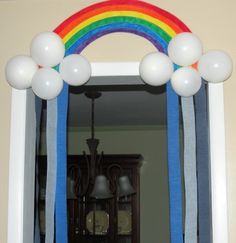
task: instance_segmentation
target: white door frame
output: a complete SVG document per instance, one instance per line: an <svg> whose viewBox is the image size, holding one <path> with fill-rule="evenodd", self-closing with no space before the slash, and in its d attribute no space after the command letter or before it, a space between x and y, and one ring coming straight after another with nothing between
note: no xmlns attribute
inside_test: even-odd
<svg viewBox="0 0 236 243"><path fill-rule="evenodd" d="M28 133L33 132L28 130L28 122L27 118L30 114L34 116L34 112L28 102L33 102L33 98L29 98L29 91L21 91L13 89L12 94L11 128L10 149L9 182L8 224L8 243L33 243L33 224L28 222L32 222L34 213L33 209L34 197L34 163L27 158L27 151L26 144L30 144L27 140ZM211 171L212 210L213 222L213 243L228 243L228 231L227 198L225 145L224 103L223 90L223 84L208 84L209 106L209 121L210 143ZM139 75L139 62L130 62L126 63L92 63L92 76L135 76ZM32 143L34 145L33 137L31 137ZM30 189L27 185L31 185Z"/></svg>

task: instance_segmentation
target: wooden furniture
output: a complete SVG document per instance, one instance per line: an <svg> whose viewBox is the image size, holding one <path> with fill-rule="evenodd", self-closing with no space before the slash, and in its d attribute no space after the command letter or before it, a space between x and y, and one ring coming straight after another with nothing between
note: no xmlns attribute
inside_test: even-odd
<svg viewBox="0 0 236 243"><path fill-rule="evenodd" d="M67 173L68 171L67 188L68 222L68 233L69 243L126 243L140 243L140 190L139 171L143 157L139 155L104 155L102 161L101 166L96 173L99 174L101 173L106 175L110 182L110 186L111 190L117 188L117 180L120 175L127 175L129 178L136 193L130 196L122 198L118 197L118 190L113 190L115 197L108 199L97 200L89 197L93 186L92 184L89 186L87 194L83 196L78 196L78 191L83 191L86 183L87 169L84 156L78 155L69 155L68 160ZM42 180L44 180L46 172L46 156L41 156L39 161L40 169L39 168L41 185L40 191L44 190ZM44 210L43 204L44 204L43 196L40 202L42 210ZM122 172L118 169L122 167Z"/></svg>

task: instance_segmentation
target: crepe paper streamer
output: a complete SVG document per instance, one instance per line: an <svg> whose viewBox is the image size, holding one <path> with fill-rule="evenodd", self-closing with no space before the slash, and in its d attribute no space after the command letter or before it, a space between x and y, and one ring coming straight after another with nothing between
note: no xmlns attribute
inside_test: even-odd
<svg viewBox="0 0 236 243"><path fill-rule="evenodd" d="M78 54L92 42L105 35L116 32L123 32L135 34L143 37L148 40L160 51L167 53L167 47L170 40L178 33L190 31L186 25L173 15L153 5L140 1L119 0L117 1L105 1L90 6L76 13L67 19L53 31L63 39L66 47L66 55L77 53ZM181 196L182 198L179 153L178 98L169 85L167 85L168 115L168 153L169 175L170 197L170 213L171 243L183 243L182 235L183 233L182 226L182 205ZM57 99L57 109L58 107L57 118L58 123L57 132L57 156L58 160L57 183L56 208L56 243L67 243L66 186L66 117L68 97L68 85L64 83L64 88L62 93Z"/></svg>
<svg viewBox="0 0 236 243"><path fill-rule="evenodd" d="M199 243L213 243L212 236L212 226L211 203L210 180L209 148L208 125L207 98L206 89L206 84L203 83L201 88L195 96L196 127L197 154L197 167L198 175L197 173L198 189L198 197L199 219Z"/></svg>
<svg viewBox="0 0 236 243"><path fill-rule="evenodd" d="M56 116L57 112L56 99L47 101L47 132L46 136L47 142L47 182L46 186L45 209L45 231L46 229L45 236L45 243L53 243L54 241L54 222L55 202L56 186L57 160L56 147L57 135L56 126L57 128L57 123Z"/></svg>
<svg viewBox="0 0 236 243"><path fill-rule="evenodd" d="M35 171L35 216L34 239L34 243L41 243L40 236L39 216L39 203L38 205L39 199L39 176L38 159L39 152L40 134L41 117L42 111L42 100L36 96L35 97L35 103L36 121L36 152Z"/></svg>
<svg viewBox="0 0 236 243"><path fill-rule="evenodd" d="M185 243L198 243L197 236L198 215L197 192L197 182L196 159L196 138L194 105L193 101L193 97L182 97L181 100L183 120L184 134L184 169L185 191Z"/></svg>
<svg viewBox="0 0 236 243"><path fill-rule="evenodd" d="M169 187L170 221L170 231L171 243L183 243L183 231L182 227L183 223L182 214L182 191L181 174L181 170L179 140L179 98L172 88L169 81L167 84L167 122L168 144L168 173Z"/></svg>
<svg viewBox="0 0 236 243"><path fill-rule="evenodd" d="M67 220L67 120L68 98L68 85L64 85L63 89L61 93L56 100L57 110L57 140L56 148L57 160L57 173L56 194L56 243L68 243Z"/></svg>

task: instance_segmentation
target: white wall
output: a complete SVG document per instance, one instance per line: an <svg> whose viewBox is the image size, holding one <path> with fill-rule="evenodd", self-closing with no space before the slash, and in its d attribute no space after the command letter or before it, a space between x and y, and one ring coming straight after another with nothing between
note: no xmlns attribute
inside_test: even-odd
<svg viewBox="0 0 236 243"><path fill-rule="evenodd" d="M100 139L100 146L98 147L98 151L104 150L104 154L141 154L144 158L143 165L141 169L141 243L153 242L168 243L169 241L169 227L168 196L167 165L167 160L166 131L164 127L154 128L143 128L138 130L126 128L125 129L119 128L114 131L110 129L99 129L96 133L96 137ZM88 131L75 129L69 132L68 154L81 154L83 150L87 150L85 140L90 137ZM42 145L42 154L45 154L45 147ZM45 141L45 132L42 137Z"/></svg>

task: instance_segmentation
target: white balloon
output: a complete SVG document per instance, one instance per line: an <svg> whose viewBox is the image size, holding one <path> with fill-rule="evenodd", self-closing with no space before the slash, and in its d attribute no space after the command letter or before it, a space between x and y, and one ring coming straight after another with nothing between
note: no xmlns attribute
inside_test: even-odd
<svg viewBox="0 0 236 243"><path fill-rule="evenodd" d="M43 67L53 67L57 65L62 61L65 54L65 48L64 44L62 40L56 33L52 32L41 32L43 33L39 33L32 41L31 44L31 48L30 50L32 58L36 61L36 63Z"/></svg>
<svg viewBox="0 0 236 243"><path fill-rule="evenodd" d="M217 83L222 82L226 80L231 76L233 68L233 64L232 60L228 54L222 51L214 50L208 52L201 57L198 64L198 69L200 74L203 79L210 82Z"/></svg>
<svg viewBox="0 0 236 243"><path fill-rule="evenodd" d="M70 85L75 86L83 85L84 84L90 79L91 75L91 65L89 61L84 57L75 53L64 58L61 64L60 63L59 71L62 77L62 79Z"/></svg>
<svg viewBox="0 0 236 243"><path fill-rule="evenodd" d="M200 58L202 54L202 48L203 50L202 44L198 37L195 35L186 31L175 36L170 42L168 46L168 54L171 60L176 64L182 66L189 66L197 62Z"/></svg>
<svg viewBox="0 0 236 243"><path fill-rule="evenodd" d="M59 95L63 87L63 81L61 77L58 72L51 68L40 68L35 74L32 81L32 89L35 94L41 98L47 100L53 99Z"/></svg>
<svg viewBox="0 0 236 243"><path fill-rule="evenodd" d="M38 67L37 65L31 57L22 55L21 55L14 57L8 61L8 62L5 69L5 73L6 79L8 82L12 87L20 90L30 88L31 86L32 78L36 71L37 71Z"/></svg>
<svg viewBox="0 0 236 243"><path fill-rule="evenodd" d="M182 67L175 71L173 75L172 74L171 83L173 88L177 94L184 97L188 97L192 96L198 92L201 86L201 82L202 83L200 75L196 70L191 67Z"/></svg>
<svg viewBox="0 0 236 243"><path fill-rule="evenodd" d="M173 64L169 58L168 56L163 53L159 52L154 52L146 55L142 60L140 64L139 69L140 75L144 82L150 85L155 86L159 86L164 84L168 82L169 81L174 70Z"/></svg>

